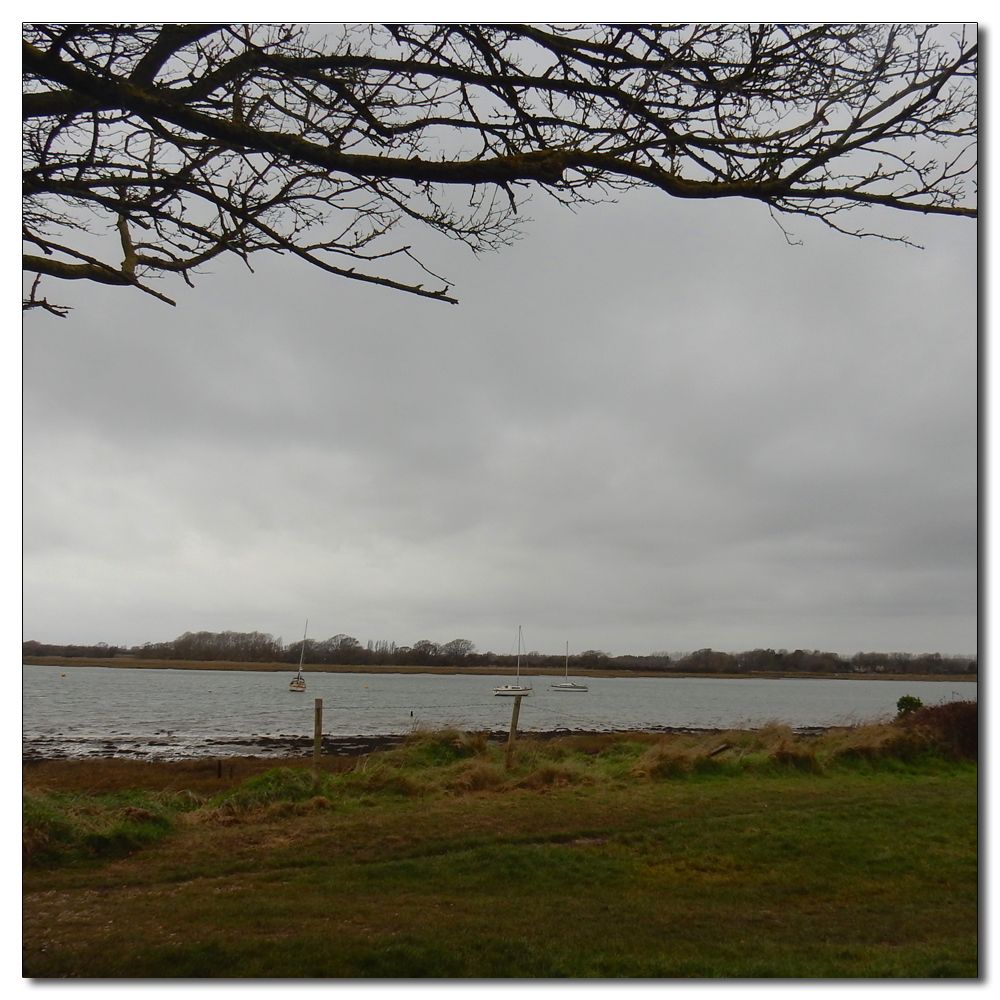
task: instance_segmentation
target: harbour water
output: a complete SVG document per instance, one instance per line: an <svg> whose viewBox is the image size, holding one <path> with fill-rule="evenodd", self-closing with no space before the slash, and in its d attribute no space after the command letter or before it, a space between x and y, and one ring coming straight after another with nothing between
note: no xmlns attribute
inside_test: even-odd
<svg viewBox="0 0 1000 1000"><path fill-rule="evenodd" d="M417 729L452 726L470 731L504 731L510 724L512 699L493 697L492 689L511 678L485 675L390 674L307 672L308 690L304 694L288 692L290 674L272 672L29 666L23 667L23 755L26 759L105 756L164 759L250 755L283 756L292 751L307 752L312 740L315 698L323 699L324 734L331 738L400 736ZM588 693L557 693L548 689L560 677L529 677L535 692L522 700L518 729L523 732L755 728L775 720L801 730L892 718L900 695L913 695L927 704L978 698L976 682L952 680L653 678L586 678Z"/></svg>

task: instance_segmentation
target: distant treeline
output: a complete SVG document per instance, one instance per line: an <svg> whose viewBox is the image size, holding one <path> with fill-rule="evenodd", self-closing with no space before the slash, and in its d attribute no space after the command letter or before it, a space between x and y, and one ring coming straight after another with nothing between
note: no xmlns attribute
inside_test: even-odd
<svg viewBox="0 0 1000 1000"><path fill-rule="evenodd" d="M740 653L727 653L707 648L684 654L614 655L596 649L569 656L569 667L711 674L771 672L825 673L948 674L978 674L978 657L946 656L934 652L925 654L860 652L848 657L816 650L757 649ZM105 642L90 646L44 644L34 640L23 642L23 655L101 658L128 656L144 659L245 662L249 663L282 662L297 664L302 653L302 640L287 644L269 634L258 632L188 632L171 641L128 647L108 646ZM326 640L305 640L304 663L311 664L402 666L513 667L515 655L478 651L471 641L459 638L443 644L424 639L406 647L387 640L369 641L364 646L353 636L338 634ZM562 667L566 657L532 652L521 663L536 667Z"/></svg>

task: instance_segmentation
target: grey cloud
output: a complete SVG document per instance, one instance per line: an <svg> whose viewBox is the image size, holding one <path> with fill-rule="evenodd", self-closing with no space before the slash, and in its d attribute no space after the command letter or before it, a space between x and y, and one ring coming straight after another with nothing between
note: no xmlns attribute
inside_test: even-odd
<svg viewBox="0 0 1000 1000"><path fill-rule="evenodd" d="M574 216L539 201L523 240L499 254L472 260L445 244L442 269L457 280L462 306L450 307L327 279L285 260L266 261L254 278L221 265L172 309L106 289L89 290L67 322L29 315L25 325L26 627L31 637L52 641L138 641L168 638L188 628L256 628L287 634L306 613L321 631L409 641L465 635L482 648L498 648L514 623L531 626L532 647L558 649L573 628L580 644L627 653L702 646L971 651L975 645L975 233L959 220L913 220L926 251L802 228L803 246L790 246L757 205L683 205L646 192Z"/></svg>

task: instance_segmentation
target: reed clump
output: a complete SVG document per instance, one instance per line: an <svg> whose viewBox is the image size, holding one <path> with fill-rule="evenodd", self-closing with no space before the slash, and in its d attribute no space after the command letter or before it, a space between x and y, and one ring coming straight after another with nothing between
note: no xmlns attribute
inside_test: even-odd
<svg viewBox="0 0 1000 1000"><path fill-rule="evenodd" d="M509 783L512 787L539 790L548 788L578 784L596 784L597 777L592 773L593 769L573 760L558 761L542 762L522 776L512 778Z"/></svg>
<svg viewBox="0 0 1000 1000"><path fill-rule="evenodd" d="M895 725L887 726L870 725L834 730L819 738L818 743L828 763L848 763L862 761L871 764L885 763L893 761L909 763L936 750L935 744L923 734L908 732Z"/></svg>
<svg viewBox="0 0 1000 1000"><path fill-rule="evenodd" d="M506 786L507 778L501 762L482 758L476 758L462 762L443 782L445 788L448 792L458 794L486 791L496 791Z"/></svg>
<svg viewBox="0 0 1000 1000"><path fill-rule="evenodd" d="M488 744L488 733L468 733L452 728L441 730L419 730L407 736L402 747L396 750L384 752L383 756L387 761L414 766L440 766L453 763L458 760L481 755L486 752Z"/></svg>
<svg viewBox="0 0 1000 1000"><path fill-rule="evenodd" d="M757 730L702 734L674 734L663 737L648 747L634 763L630 772L634 778L657 779L695 775L718 776L756 770L766 766L790 767L796 770L816 771L812 747L784 724L771 722Z"/></svg>
<svg viewBox="0 0 1000 1000"><path fill-rule="evenodd" d="M333 807L335 777L327 773L316 773L307 768L279 767L248 778L235 788L219 793L185 818L186 823L210 823L224 825L289 815L299 815Z"/></svg>
<svg viewBox="0 0 1000 1000"><path fill-rule="evenodd" d="M393 794L409 798L418 797L438 789L439 783L433 774L419 770L411 771L403 766L380 762L362 772L349 774L340 785L339 791L344 794L367 792Z"/></svg>

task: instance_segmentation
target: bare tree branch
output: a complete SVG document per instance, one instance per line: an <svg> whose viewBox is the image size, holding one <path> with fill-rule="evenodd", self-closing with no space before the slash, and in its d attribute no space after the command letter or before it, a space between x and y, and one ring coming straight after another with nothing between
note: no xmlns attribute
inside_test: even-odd
<svg viewBox="0 0 1000 1000"><path fill-rule="evenodd" d="M884 228L851 230L840 217L857 206L975 219L977 46L958 28L917 24L333 25L325 36L316 25L244 24L34 24L24 28L24 237L44 252L24 257L29 274L134 287L171 302L142 282L149 276L179 274L189 283L197 268L221 254L290 253L328 273L454 303L448 287L426 290L409 268L434 273L406 241L393 245L392 234L401 224L419 224L480 251L502 247L519 233L518 206L534 187L571 206L644 185L684 199L744 198L762 202L773 217L807 215L841 232L900 240ZM120 267L89 256L102 239L114 239L124 256ZM34 285L26 306L43 307Z"/></svg>

